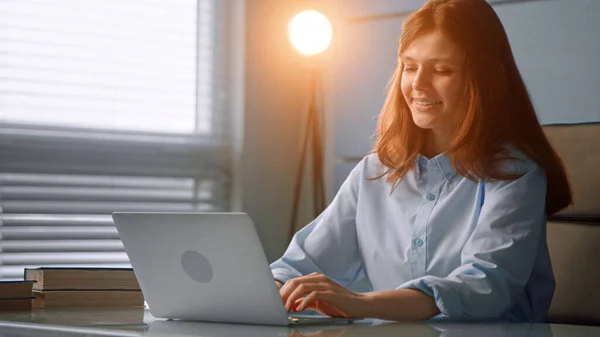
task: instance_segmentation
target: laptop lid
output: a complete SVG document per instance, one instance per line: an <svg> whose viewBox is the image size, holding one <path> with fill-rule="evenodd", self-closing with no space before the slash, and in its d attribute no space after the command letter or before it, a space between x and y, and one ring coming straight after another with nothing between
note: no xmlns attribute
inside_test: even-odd
<svg viewBox="0 0 600 337"><path fill-rule="evenodd" d="M118 212L113 214L114 221L152 315L161 318L256 324L289 325L288 316L274 281L264 252L252 221L246 213L132 213Z"/></svg>

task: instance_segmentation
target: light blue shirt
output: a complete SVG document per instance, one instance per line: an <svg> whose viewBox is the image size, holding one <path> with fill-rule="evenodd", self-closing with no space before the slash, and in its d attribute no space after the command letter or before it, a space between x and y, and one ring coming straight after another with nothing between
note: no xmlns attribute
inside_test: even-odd
<svg viewBox="0 0 600 337"><path fill-rule="evenodd" d="M521 153L513 153L519 160L505 161L502 168L505 172L525 174L515 180L473 182L457 174L450 165L451 159L443 154L429 160L419 154L414 170L409 171L392 193L392 183L385 182L386 176L377 180L367 180L386 172L375 153L365 157L352 171L327 209L311 223L296 233L285 254L271 265L274 278L284 281L314 272L322 273L346 287L366 277L375 291L409 288L418 289L433 297L441 313L433 319L463 320L468 319L498 319L510 321L545 321L554 291L555 284L546 241L546 219L545 212L546 178L543 169Z"/></svg>

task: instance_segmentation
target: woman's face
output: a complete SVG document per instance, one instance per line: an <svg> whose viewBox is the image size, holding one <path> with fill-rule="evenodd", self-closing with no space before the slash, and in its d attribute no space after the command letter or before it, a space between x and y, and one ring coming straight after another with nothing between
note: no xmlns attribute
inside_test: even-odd
<svg viewBox="0 0 600 337"><path fill-rule="evenodd" d="M403 67L401 83L401 89L406 102L410 109L414 123L419 127L425 129L431 129L438 138L448 141L454 125L453 118L457 114L459 97L463 80L462 55L458 47L450 40L446 38L439 32L434 31L416 38L400 56Z"/></svg>

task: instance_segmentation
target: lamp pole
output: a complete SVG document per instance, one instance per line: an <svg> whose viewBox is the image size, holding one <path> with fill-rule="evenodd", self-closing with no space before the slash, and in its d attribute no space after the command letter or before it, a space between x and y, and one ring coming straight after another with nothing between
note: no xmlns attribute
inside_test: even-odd
<svg viewBox="0 0 600 337"><path fill-rule="evenodd" d="M293 202L288 241L292 239L295 232L300 200L304 170L309 148L312 156L312 187L313 209L315 218L325 210L326 204L323 165L324 159L323 130L321 124L324 120L319 112L318 100L322 89L321 83L322 75L319 65L311 67L309 82L309 99L308 110L306 114L306 126L294 189ZM291 43L301 54L312 55L320 53L328 48L331 42L332 28L328 19L321 13L314 11L306 11L296 15L290 24L289 30Z"/></svg>
<svg viewBox="0 0 600 337"><path fill-rule="evenodd" d="M323 169L323 145L321 133L322 128L320 122L322 119L319 113L317 99L317 94L321 75L319 71L315 70L310 74L309 85L309 96L310 94L308 109L306 116L306 130L304 135L294 190L293 204L288 241L291 241L295 230L297 219L304 174L304 168L306 161L309 144L311 149L312 159L312 192L314 216L317 217L326 208L325 191Z"/></svg>

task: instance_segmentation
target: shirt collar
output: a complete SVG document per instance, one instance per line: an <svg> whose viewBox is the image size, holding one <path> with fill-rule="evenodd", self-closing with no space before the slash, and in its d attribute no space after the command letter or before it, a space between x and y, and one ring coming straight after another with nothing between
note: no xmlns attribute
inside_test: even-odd
<svg viewBox="0 0 600 337"><path fill-rule="evenodd" d="M421 154L417 154L417 171L419 174L424 171L427 171L427 166L435 165L438 166L443 173L445 179L449 181L456 175L456 171L452 168L452 160L451 156L444 153L442 153L433 158L428 159Z"/></svg>

